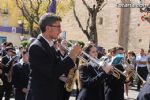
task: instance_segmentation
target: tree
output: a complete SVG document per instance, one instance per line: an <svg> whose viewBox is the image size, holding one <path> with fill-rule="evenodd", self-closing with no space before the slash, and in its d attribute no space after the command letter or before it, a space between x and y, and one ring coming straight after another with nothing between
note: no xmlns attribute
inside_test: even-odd
<svg viewBox="0 0 150 100"><path fill-rule="evenodd" d="M24 17L26 21L24 21L28 23L28 24L26 28L29 32L29 34L33 37L35 37L36 36L38 32L38 27L37 29L38 22L40 15L46 12L51 2L51 0L44 0L46 1L38 0L16 0L16 4L17 6L21 11L23 15L23 19ZM35 29L33 28L36 27Z"/></svg>
<svg viewBox="0 0 150 100"><path fill-rule="evenodd" d="M47 12L48 8L50 5L52 0L16 0L16 4L17 6L21 11L23 15L23 18L25 18L25 22L27 22L27 26L25 23L25 27L29 32L29 33L32 37L36 37L39 33L38 23L40 16ZM65 13L69 10L72 5L72 1L71 3L70 0L57 0L57 11L58 9L57 13L56 11L57 15L64 16L64 12Z"/></svg>
<svg viewBox="0 0 150 100"><path fill-rule="evenodd" d="M78 23L78 24L82 31L86 36L88 40L91 40L95 42L96 45L98 42L97 32L96 21L97 17L97 13L100 12L107 3L108 2L106 2L103 0L96 0L96 6L94 3L93 7L91 7L87 4L85 0L82 0L83 3L88 11L88 16L86 28L84 29L76 13L75 6L75 4L73 7L74 15L76 19L76 20Z"/></svg>

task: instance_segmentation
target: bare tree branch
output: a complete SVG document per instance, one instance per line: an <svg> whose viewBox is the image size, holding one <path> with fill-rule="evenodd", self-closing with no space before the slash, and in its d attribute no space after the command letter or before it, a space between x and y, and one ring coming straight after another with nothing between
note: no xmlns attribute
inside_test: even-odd
<svg viewBox="0 0 150 100"><path fill-rule="evenodd" d="M102 8L106 5L108 1L106 0L96 0L97 1L97 5L96 9L98 13L100 10L102 10ZM105 2L105 3L104 4L104 2Z"/></svg>
<svg viewBox="0 0 150 100"><path fill-rule="evenodd" d="M86 0L82 0L83 4L85 5L89 12L91 12L92 9L88 6L90 5L86 5L88 4L84 1Z"/></svg>
<svg viewBox="0 0 150 100"><path fill-rule="evenodd" d="M30 7L34 9L35 11L35 9L31 0L29 0L30 4Z"/></svg>
<svg viewBox="0 0 150 100"><path fill-rule="evenodd" d="M87 30L84 30L82 25L81 24L81 23L77 15L76 16L75 6L73 6L73 10L74 14L75 17L77 22L78 22L78 24L82 31L87 37L89 39L90 39L90 35L88 34Z"/></svg>
<svg viewBox="0 0 150 100"><path fill-rule="evenodd" d="M102 10L105 6L107 3L107 2L103 4L97 11L98 12Z"/></svg>
<svg viewBox="0 0 150 100"><path fill-rule="evenodd" d="M86 31L88 32L89 25L90 19L90 14L89 12L89 16L87 20Z"/></svg>
<svg viewBox="0 0 150 100"><path fill-rule="evenodd" d="M18 1L20 0L16 0L16 4L18 8L22 11L22 13L27 20L30 20L28 16L25 14L23 4L22 6L18 4L22 3Z"/></svg>
<svg viewBox="0 0 150 100"><path fill-rule="evenodd" d="M34 10L35 14L34 18L35 17L34 21L37 25L38 24L39 16L39 10L42 3L42 1L41 0L37 0L37 5L36 8L35 6L36 10Z"/></svg>

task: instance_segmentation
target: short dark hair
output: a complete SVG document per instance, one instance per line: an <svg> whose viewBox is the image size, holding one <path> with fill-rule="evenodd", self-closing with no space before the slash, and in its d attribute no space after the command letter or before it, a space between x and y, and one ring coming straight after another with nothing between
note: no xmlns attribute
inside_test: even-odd
<svg viewBox="0 0 150 100"><path fill-rule="evenodd" d="M124 48L122 47L116 47L116 51L119 50L124 50Z"/></svg>
<svg viewBox="0 0 150 100"><path fill-rule="evenodd" d="M11 46L13 47L13 43L11 42L7 42L6 47Z"/></svg>
<svg viewBox="0 0 150 100"><path fill-rule="evenodd" d="M7 42L5 42L4 41L3 46L6 46L7 44Z"/></svg>
<svg viewBox="0 0 150 100"><path fill-rule="evenodd" d="M88 54L90 53L92 47L96 47L97 46L91 44L87 46L82 49ZM83 55L83 59L84 57L87 61L88 60L90 59L85 55Z"/></svg>
<svg viewBox="0 0 150 100"><path fill-rule="evenodd" d="M7 53L8 51L12 51L15 50L11 47L6 47L5 51L6 49Z"/></svg>
<svg viewBox="0 0 150 100"><path fill-rule="evenodd" d="M50 26L56 22L57 21L62 21L61 17L54 15L56 14L51 13L47 13L43 15L40 17L39 24L39 26L42 32L46 32L45 31L46 26Z"/></svg>
<svg viewBox="0 0 150 100"><path fill-rule="evenodd" d="M116 52L116 47L114 47L110 49L110 52L115 54Z"/></svg>

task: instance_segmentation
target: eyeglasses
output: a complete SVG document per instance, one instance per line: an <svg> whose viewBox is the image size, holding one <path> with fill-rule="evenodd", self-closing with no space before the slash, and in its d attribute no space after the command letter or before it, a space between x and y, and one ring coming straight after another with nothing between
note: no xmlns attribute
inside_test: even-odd
<svg viewBox="0 0 150 100"><path fill-rule="evenodd" d="M59 28L62 26L58 25L60 26L49 25L50 27L54 27Z"/></svg>

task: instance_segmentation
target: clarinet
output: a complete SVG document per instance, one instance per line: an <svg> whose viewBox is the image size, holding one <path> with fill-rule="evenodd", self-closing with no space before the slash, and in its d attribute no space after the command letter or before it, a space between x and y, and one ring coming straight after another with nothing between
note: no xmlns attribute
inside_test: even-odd
<svg viewBox="0 0 150 100"><path fill-rule="evenodd" d="M28 100L28 96L30 92L31 86L31 81L32 77L29 77L29 79L27 89L30 90L26 93L25 100Z"/></svg>

